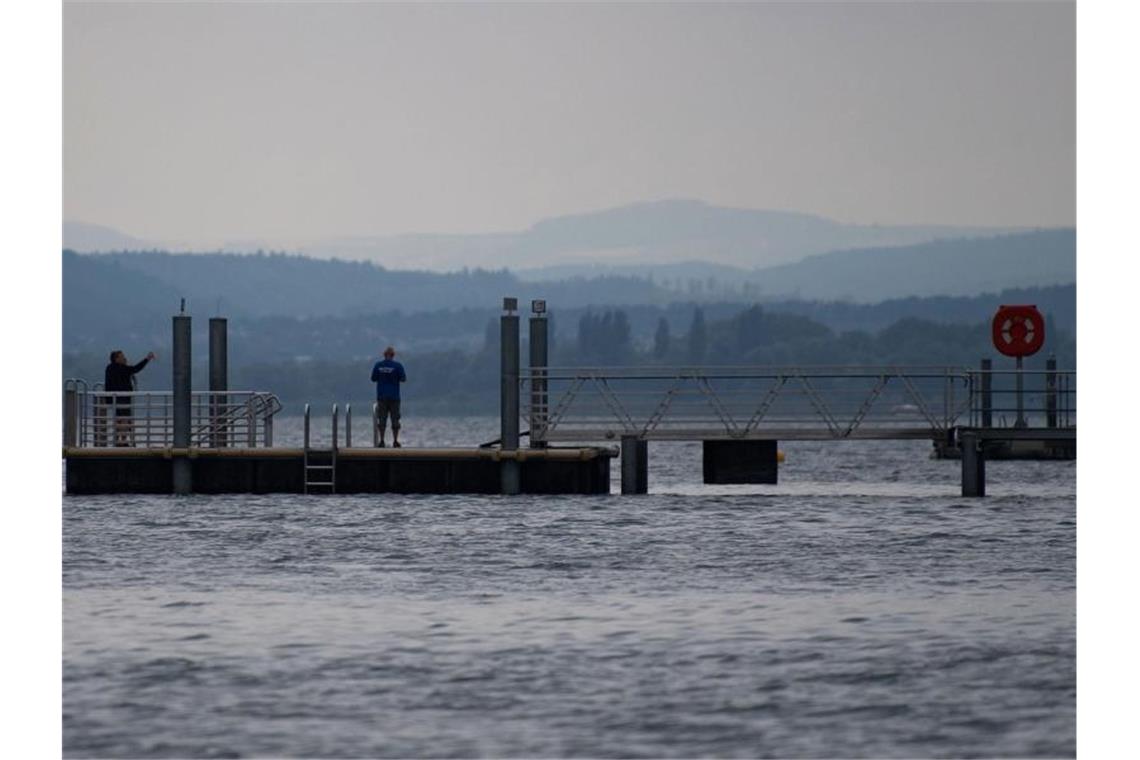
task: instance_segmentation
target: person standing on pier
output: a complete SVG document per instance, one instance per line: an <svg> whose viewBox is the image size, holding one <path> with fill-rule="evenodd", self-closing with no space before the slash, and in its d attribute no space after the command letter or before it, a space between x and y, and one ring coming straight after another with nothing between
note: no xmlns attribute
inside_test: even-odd
<svg viewBox="0 0 1140 760"><path fill-rule="evenodd" d="M393 447L397 448L402 447L398 439L400 428L400 383L406 382L406 374L402 364L394 360L395 350L389 345L383 352L383 360L376 362L372 369L371 380L376 383L377 401L376 423L378 428L378 447L384 447L388 415L391 415L391 422L393 437Z"/></svg>
<svg viewBox="0 0 1140 760"><path fill-rule="evenodd" d="M107 392L120 393L134 391L134 375L143 369L156 355L151 351L142 361L134 365L130 365L123 351L115 350L110 353L110 361L105 370L104 388ZM115 446L133 446L132 415L131 397L127 396L107 396L107 404L115 407L114 442Z"/></svg>

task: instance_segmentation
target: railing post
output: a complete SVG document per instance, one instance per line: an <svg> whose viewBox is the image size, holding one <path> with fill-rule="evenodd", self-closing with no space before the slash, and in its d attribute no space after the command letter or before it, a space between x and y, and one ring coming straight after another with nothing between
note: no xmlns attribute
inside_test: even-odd
<svg viewBox="0 0 1140 760"><path fill-rule="evenodd" d="M993 409L992 392L992 360L984 357L981 361L981 425L984 429L992 427L992 413Z"/></svg>
<svg viewBox="0 0 1140 760"><path fill-rule="evenodd" d="M1016 428L1023 428L1028 426L1024 414L1024 382L1023 371L1024 357L1018 355L1015 359L1016 365L1015 385L1016 405L1016 409L1017 415L1015 425Z"/></svg>
<svg viewBox="0 0 1140 760"><path fill-rule="evenodd" d="M266 447L273 447L273 414L268 411L263 423L263 445Z"/></svg>
<svg viewBox="0 0 1140 760"><path fill-rule="evenodd" d="M228 446L226 425L224 421L228 411L228 397L224 394L228 389L228 372L227 319L219 317L209 319L209 346L210 436L210 445L215 448Z"/></svg>
<svg viewBox="0 0 1140 760"><path fill-rule="evenodd" d="M185 450L190 447L191 419L191 317L184 314L184 309L173 319L173 448ZM191 461L186 455L172 457L172 485L175 494L189 494L193 491Z"/></svg>
<svg viewBox="0 0 1140 760"><path fill-rule="evenodd" d="M517 308L517 298L505 297L503 301L503 313L500 324L501 374L501 438L500 450L517 452L519 437L519 318L515 312ZM521 490L521 481L519 463L513 459L501 461L501 493L507 495L519 494Z"/></svg>
<svg viewBox="0 0 1140 760"><path fill-rule="evenodd" d="M371 420L373 448L378 447L379 443L378 416L378 402L373 402L371 409Z"/></svg>
<svg viewBox="0 0 1140 760"><path fill-rule="evenodd" d="M308 451L310 447L310 405L306 403L304 407L303 422L304 420L303 433L303 446L304 450Z"/></svg>
<svg viewBox="0 0 1140 760"><path fill-rule="evenodd" d="M1051 356L1047 359L1046 366L1046 426L1049 428L1056 428L1058 420L1057 410L1058 406L1057 381L1057 374L1056 370L1057 364L1055 356Z"/></svg>
<svg viewBox="0 0 1140 760"><path fill-rule="evenodd" d="M338 437L339 439L338 425L339 413L338 404L334 403L332 407L332 441L331 448L335 451L338 447Z"/></svg>
<svg viewBox="0 0 1140 760"><path fill-rule="evenodd" d="M104 447L108 445L108 425L107 404L106 397L97 394L93 396L93 413L94 445L97 447Z"/></svg>
<svg viewBox="0 0 1140 760"><path fill-rule="evenodd" d="M252 396L246 401L247 433L247 446L250 448L256 448L256 417L253 399Z"/></svg>
<svg viewBox="0 0 1140 760"><path fill-rule="evenodd" d="M346 404L345 417L345 448L352 448L352 426L351 403Z"/></svg>
<svg viewBox="0 0 1140 760"><path fill-rule="evenodd" d="M531 395L529 421L529 447L534 448L547 448L545 437L548 409L547 373L548 361L548 321L546 317L546 305L544 300L532 300L532 315L529 321L529 347Z"/></svg>

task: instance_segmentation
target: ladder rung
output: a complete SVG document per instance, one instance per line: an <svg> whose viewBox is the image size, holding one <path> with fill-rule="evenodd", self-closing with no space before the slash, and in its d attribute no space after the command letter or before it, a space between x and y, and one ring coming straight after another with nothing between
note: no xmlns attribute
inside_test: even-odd
<svg viewBox="0 0 1140 760"><path fill-rule="evenodd" d="M334 469L334 465L305 465L306 469L312 470L316 469L325 470L329 470Z"/></svg>
<svg viewBox="0 0 1140 760"><path fill-rule="evenodd" d="M331 481L307 481L306 485L311 487L314 486L331 486L329 487L336 485Z"/></svg>

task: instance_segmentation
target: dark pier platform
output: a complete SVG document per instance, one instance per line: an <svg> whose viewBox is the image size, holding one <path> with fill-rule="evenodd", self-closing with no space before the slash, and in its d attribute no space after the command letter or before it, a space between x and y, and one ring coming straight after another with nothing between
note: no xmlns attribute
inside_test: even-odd
<svg viewBox="0 0 1140 760"><path fill-rule="evenodd" d="M72 494L146 493L151 494L174 494L174 463L179 460L189 461L193 494L245 493L257 494L276 493L349 494L372 493L437 494L500 494L503 462L518 462L521 494L608 494L610 490L610 461L618 452L607 447L502 450L465 448L340 448L335 451L310 449L296 448L161 448L65 447L66 492ZM319 480L310 474L307 486L305 473L320 472ZM333 485L324 485L331 473Z"/></svg>

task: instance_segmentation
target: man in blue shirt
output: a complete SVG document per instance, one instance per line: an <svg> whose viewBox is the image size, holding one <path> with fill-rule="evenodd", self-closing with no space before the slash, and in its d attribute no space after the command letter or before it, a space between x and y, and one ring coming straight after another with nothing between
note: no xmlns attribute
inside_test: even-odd
<svg viewBox="0 0 1140 760"><path fill-rule="evenodd" d="M403 364L394 361L395 350L389 345L383 352L384 359L373 365L371 380L376 383L377 405L378 447L384 447L388 415L391 414L393 438L393 446L397 448L401 447L398 438L400 427L400 383L407 381Z"/></svg>

